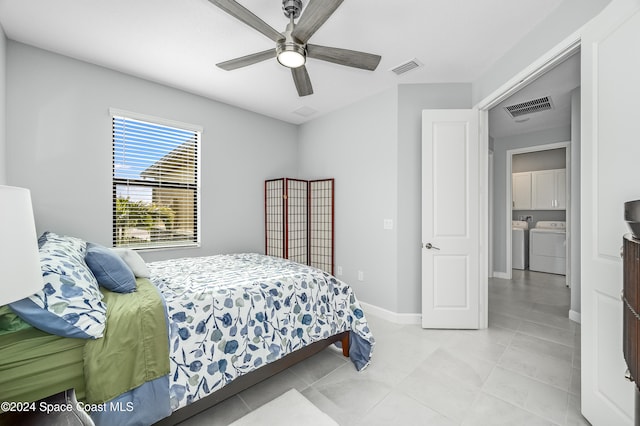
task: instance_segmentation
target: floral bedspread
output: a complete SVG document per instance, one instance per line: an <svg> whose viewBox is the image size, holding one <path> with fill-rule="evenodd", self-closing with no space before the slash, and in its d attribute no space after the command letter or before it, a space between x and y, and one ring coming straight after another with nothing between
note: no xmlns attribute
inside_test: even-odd
<svg viewBox="0 0 640 426"><path fill-rule="evenodd" d="M351 330L351 340L359 349L352 352L352 358L359 369L368 365L374 341L361 308L351 288L326 272L280 258L254 254L215 255L219 256L173 259L148 264L153 282L161 291L166 300L169 320L171 406L174 411L222 387L237 377L263 365L272 362L297 349L346 330ZM360 359L353 359L354 352Z"/></svg>

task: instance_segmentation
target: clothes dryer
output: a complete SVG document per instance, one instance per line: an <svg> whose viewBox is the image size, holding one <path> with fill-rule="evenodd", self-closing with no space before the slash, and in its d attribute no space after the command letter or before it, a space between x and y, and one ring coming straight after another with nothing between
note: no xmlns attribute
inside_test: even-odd
<svg viewBox="0 0 640 426"><path fill-rule="evenodd" d="M535 271L566 275L566 222L562 221L539 221L534 228L530 230L529 270Z"/></svg>

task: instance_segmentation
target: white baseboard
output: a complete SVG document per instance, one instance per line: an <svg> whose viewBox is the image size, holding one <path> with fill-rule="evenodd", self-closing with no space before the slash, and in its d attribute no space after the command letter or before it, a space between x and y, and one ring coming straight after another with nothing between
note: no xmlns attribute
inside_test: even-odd
<svg viewBox="0 0 640 426"><path fill-rule="evenodd" d="M569 312L569 319L579 324L581 324L581 314L582 313L571 310Z"/></svg>
<svg viewBox="0 0 640 426"><path fill-rule="evenodd" d="M391 322L404 325L422 324L421 314L419 313L410 314L400 313L396 313L383 308L372 305L363 302L359 302L365 312L366 315L370 314Z"/></svg>
<svg viewBox="0 0 640 426"><path fill-rule="evenodd" d="M495 278L506 279L510 279L509 275L505 272L500 272L494 271L493 273L493 277Z"/></svg>
<svg viewBox="0 0 640 426"><path fill-rule="evenodd" d="M420 325L422 322L421 314L419 313L408 314L404 313L397 313L363 302L359 302L366 314L370 314L376 316L393 323L404 325ZM569 318L576 323L581 324L581 313L571 310L569 312Z"/></svg>

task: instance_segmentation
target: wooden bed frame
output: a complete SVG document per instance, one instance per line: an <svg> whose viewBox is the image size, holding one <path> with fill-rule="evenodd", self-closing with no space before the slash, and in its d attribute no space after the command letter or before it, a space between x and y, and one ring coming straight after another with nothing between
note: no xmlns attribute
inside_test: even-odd
<svg viewBox="0 0 640 426"><path fill-rule="evenodd" d="M198 400L174 412L170 416L165 418L154 424L154 426L172 426L204 411L256 384L316 354L337 341L341 341L343 356L349 357L349 331L346 331L297 350L276 361L265 365L245 375L238 377L222 388L216 391L204 398Z"/></svg>

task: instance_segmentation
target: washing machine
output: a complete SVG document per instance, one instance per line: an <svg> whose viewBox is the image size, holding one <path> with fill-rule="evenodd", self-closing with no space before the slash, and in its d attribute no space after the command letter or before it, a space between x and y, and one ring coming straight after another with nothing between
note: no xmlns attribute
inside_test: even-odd
<svg viewBox="0 0 640 426"><path fill-rule="evenodd" d="M512 223L512 268L515 269L524 270L528 268L529 264L529 240L528 221L520 221L514 220Z"/></svg>
<svg viewBox="0 0 640 426"><path fill-rule="evenodd" d="M566 222L562 221L539 221L530 231L529 269L535 271L566 275Z"/></svg>

